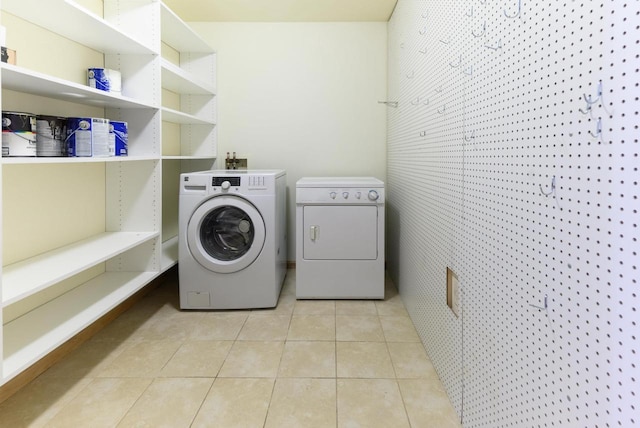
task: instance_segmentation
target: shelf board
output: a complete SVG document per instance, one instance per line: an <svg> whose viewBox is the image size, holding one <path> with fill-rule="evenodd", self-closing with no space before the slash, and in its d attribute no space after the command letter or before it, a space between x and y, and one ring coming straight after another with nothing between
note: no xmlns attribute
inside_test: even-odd
<svg viewBox="0 0 640 428"><path fill-rule="evenodd" d="M0 163L7 165L38 165L57 164L90 163L128 162L134 162L155 161L160 158L156 156L116 156L112 157L3 157Z"/></svg>
<svg viewBox="0 0 640 428"><path fill-rule="evenodd" d="M170 9L163 3L161 3L161 37L162 41L170 46L174 49L180 52L191 52L214 53L215 51L196 33L187 25Z"/></svg>
<svg viewBox="0 0 640 428"><path fill-rule="evenodd" d="M176 110L163 107L162 110L162 120L165 121L180 124L208 125L214 126L215 122L207 120L202 119L198 117Z"/></svg>
<svg viewBox="0 0 640 428"><path fill-rule="evenodd" d="M71 102L94 106L120 108L141 109L156 108L158 107L132 98L125 97L54 77L13 65L2 63L1 67L2 73L2 84L3 88Z"/></svg>
<svg viewBox="0 0 640 428"><path fill-rule="evenodd" d="M107 272L4 325L4 349L3 382L7 381L21 372L107 313L158 276L160 272Z"/></svg>
<svg viewBox="0 0 640 428"><path fill-rule="evenodd" d="M162 70L162 87L179 94L215 95L215 89L210 85L187 72L174 64L163 58L161 62Z"/></svg>
<svg viewBox="0 0 640 428"><path fill-rule="evenodd" d="M106 232L101 234L4 267L2 281L2 304L6 306L36 293L56 283L107 260L132 248L158 236L158 232Z"/></svg>
<svg viewBox="0 0 640 428"><path fill-rule="evenodd" d="M162 243L162 250L161 271L163 272L174 266L178 263L178 257L179 255L178 250L179 246L178 236L175 236L167 240Z"/></svg>
<svg viewBox="0 0 640 428"><path fill-rule="evenodd" d="M48 29L53 32L98 51L108 54L159 54L152 49L124 33L107 21L72 0L2 0L2 7L3 11L13 14L27 21Z"/></svg>
<svg viewBox="0 0 640 428"><path fill-rule="evenodd" d="M162 160L205 160L210 159L215 160L217 157L217 155L213 154L209 155L195 155L191 156L187 155L183 155L171 156L173 155L162 156Z"/></svg>

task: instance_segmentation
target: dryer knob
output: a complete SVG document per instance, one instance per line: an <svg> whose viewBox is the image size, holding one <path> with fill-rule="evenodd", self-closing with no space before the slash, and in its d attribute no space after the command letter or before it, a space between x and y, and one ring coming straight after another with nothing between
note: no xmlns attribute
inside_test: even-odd
<svg viewBox="0 0 640 428"><path fill-rule="evenodd" d="M332 199L335 199L337 194L336 192L330 192L329 195Z"/></svg>
<svg viewBox="0 0 640 428"><path fill-rule="evenodd" d="M224 181L223 183L222 181L221 188L224 190L228 190L230 187L230 182L228 181Z"/></svg>
<svg viewBox="0 0 640 428"><path fill-rule="evenodd" d="M379 196L378 192L375 190L371 190L368 192L368 196L369 200L374 201L378 200Z"/></svg>
<svg viewBox="0 0 640 428"><path fill-rule="evenodd" d="M342 195L344 199L347 199L349 197L349 193L347 192L343 192Z"/></svg>

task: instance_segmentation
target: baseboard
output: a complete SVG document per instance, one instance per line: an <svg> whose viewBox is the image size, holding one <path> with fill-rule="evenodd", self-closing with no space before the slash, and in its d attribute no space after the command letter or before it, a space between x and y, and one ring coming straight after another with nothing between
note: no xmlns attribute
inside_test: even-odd
<svg viewBox="0 0 640 428"><path fill-rule="evenodd" d="M148 293L164 282L172 275L177 276L177 267L173 267L162 274L103 316L42 358L31 366L0 387L0 403L5 401L48 369L66 356L105 327L137 302Z"/></svg>

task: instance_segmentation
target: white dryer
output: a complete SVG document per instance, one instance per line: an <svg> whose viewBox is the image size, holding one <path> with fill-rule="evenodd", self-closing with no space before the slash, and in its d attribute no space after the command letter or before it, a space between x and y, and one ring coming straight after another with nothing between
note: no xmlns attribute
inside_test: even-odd
<svg viewBox="0 0 640 428"><path fill-rule="evenodd" d="M179 214L179 274L180 308L185 309L238 309L276 307L286 271L286 173L280 170L213 170L180 174Z"/></svg>
<svg viewBox="0 0 640 428"><path fill-rule="evenodd" d="M373 177L304 177L296 183L296 294L298 299L384 299L385 233L385 191L383 182Z"/></svg>

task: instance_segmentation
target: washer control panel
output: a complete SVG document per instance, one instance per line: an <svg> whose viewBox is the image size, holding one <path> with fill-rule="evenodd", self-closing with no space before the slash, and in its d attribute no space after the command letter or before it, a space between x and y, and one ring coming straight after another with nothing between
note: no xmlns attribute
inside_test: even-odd
<svg viewBox="0 0 640 428"><path fill-rule="evenodd" d="M181 174L180 190L180 194L185 194L202 195L206 194L213 195L228 194L257 195L272 195L276 190L276 180L286 174L283 170L253 170L249 171L233 170L211 170L197 172L185 173Z"/></svg>
<svg viewBox="0 0 640 428"><path fill-rule="evenodd" d="M214 187L223 186L224 182L228 182L228 186L225 187L231 186L235 187L239 187L241 183L241 178L239 177L228 176L228 177L223 176L219 177L220 176L216 176L212 177L212 186Z"/></svg>

